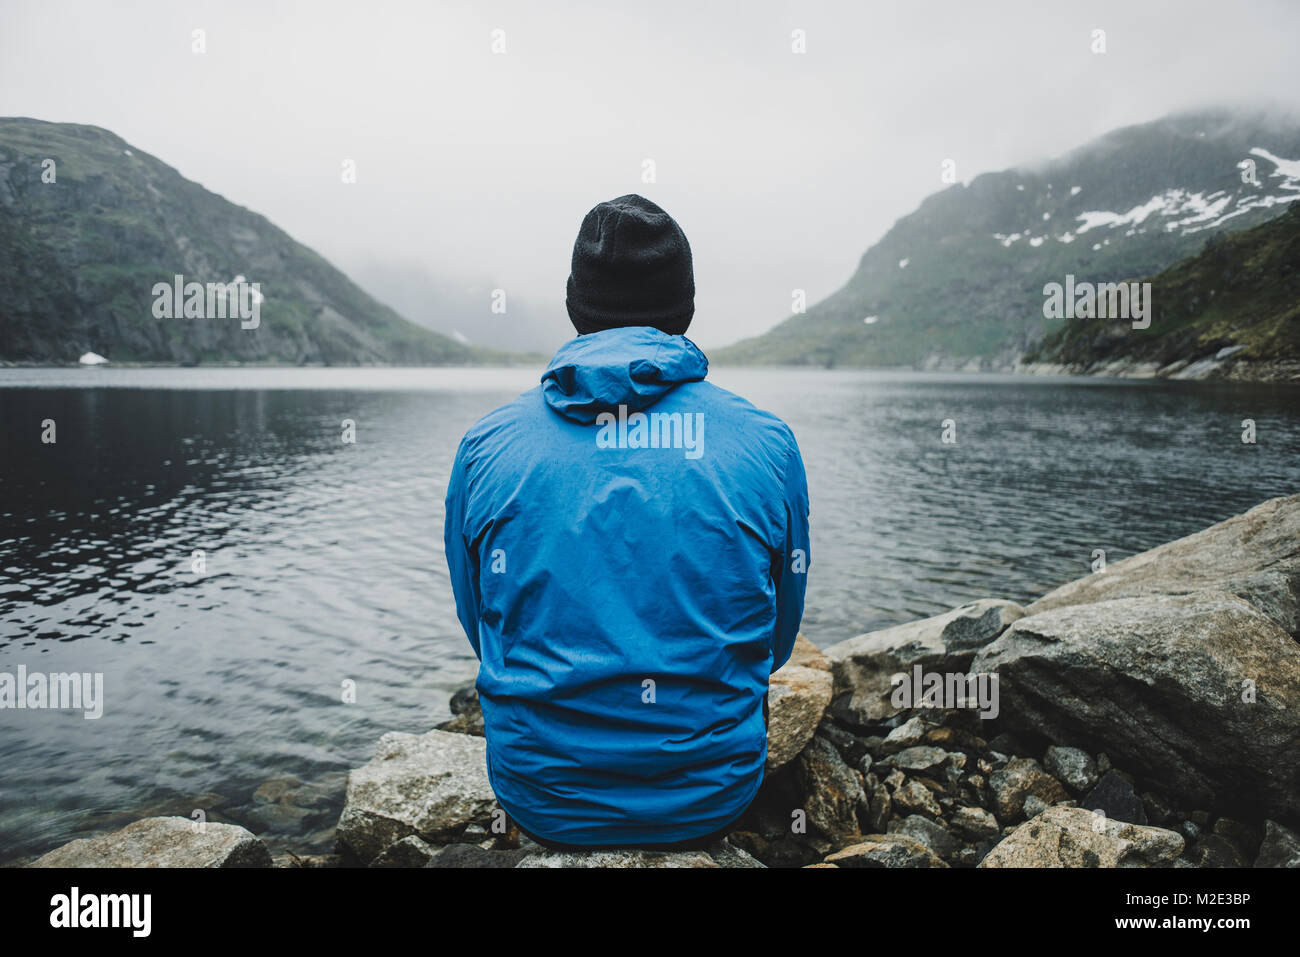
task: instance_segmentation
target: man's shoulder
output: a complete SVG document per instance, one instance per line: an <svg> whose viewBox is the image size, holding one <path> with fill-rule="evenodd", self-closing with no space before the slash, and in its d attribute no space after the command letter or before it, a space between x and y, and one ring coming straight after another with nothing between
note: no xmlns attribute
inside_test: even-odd
<svg viewBox="0 0 1300 957"><path fill-rule="evenodd" d="M739 428L743 428L751 439L759 435L766 435L775 443L788 448L798 449L792 429L782 419L772 412L759 408L746 398L705 380L701 380L679 386L679 391L686 390L683 399L693 395L696 400L729 419Z"/></svg>
<svg viewBox="0 0 1300 957"><path fill-rule="evenodd" d="M491 411L475 422L466 432L463 442L472 443L538 417L543 413L545 404L542 398L542 387L539 385L519 395L513 400Z"/></svg>

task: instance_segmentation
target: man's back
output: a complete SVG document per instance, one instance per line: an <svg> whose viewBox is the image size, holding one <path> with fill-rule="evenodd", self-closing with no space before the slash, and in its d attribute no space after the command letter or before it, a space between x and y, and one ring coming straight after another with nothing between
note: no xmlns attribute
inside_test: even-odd
<svg viewBox="0 0 1300 957"><path fill-rule="evenodd" d="M691 839L726 826L747 807L760 783L767 744L762 708L769 673L789 656L801 612L808 555L806 481L794 437L779 419L704 381L708 361L687 338L636 325L579 336L559 351L538 388L482 419L466 436L457 455L447 498L446 548L461 619L482 662L478 682L487 735L489 774L501 805L526 829L548 840L576 844L653 844Z"/></svg>

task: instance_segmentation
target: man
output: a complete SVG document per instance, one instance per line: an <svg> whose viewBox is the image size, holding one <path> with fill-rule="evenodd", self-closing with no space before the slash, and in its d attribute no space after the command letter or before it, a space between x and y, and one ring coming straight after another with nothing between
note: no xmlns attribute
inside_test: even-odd
<svg viewBox="0 0 1300 957"><path fill-rule="evenodd" d="M809 559L807 487L799 449L788 426L743 399L706 382L707 358L685 335L695 310L691 250L679 225L658 206L635 194L596 205L584 218L573 252L566 307L579 335L559 349L537 387L477 422L462 440L453 465L446 502L445 549L459 617L481 664L477 684L486 730L489 778L501 806L528 835L554 846L683 847L708 841L734 823L756 795L766 756L765 699L769 674L789 659L801 618Z"/></svg>

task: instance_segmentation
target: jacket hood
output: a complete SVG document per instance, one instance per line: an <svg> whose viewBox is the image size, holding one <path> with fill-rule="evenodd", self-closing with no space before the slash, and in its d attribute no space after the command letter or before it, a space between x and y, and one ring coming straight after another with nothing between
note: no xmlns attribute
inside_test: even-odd
<svg viewBox="0 0 1300 957"><path fill-rule="evenodd" d="M632 413L647 408L681 383L703 380L707 374L708 360L698 347L684 336L668 334L649 326L629 326L581 335L565 343L557 352L541 378L544 399L550 407L567 419L584 424L594 423L601 412L614 411L622 404Z"/></svg>

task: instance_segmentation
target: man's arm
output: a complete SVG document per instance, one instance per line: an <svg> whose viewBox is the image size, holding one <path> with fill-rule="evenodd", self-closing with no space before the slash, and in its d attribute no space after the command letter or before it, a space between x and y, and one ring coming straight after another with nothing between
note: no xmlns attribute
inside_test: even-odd
<svg viewBox="0 0 1300 957"><path fill-rule="evenodd" d="M451 471L445 503L444 549L454 595L457 613L476 656L481 660L478 611L480 603L478 554L469 547L465 534L466 495L465 442L461 441Z"/></svg>
<svg viewBox="0 0 1300 957"><path fill-rule="evenodd" d="M809 538L809 502L805 471L797 445L792 434L790 457L785 470L784 491L785 528L782 555L772 571L776 589L777 616L773 644L772 671L778 670L789 659L797 636L803 612L808 568L811 561Z"/></svg>

